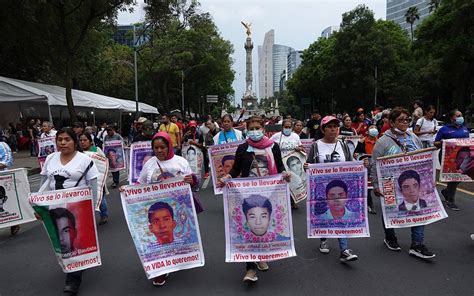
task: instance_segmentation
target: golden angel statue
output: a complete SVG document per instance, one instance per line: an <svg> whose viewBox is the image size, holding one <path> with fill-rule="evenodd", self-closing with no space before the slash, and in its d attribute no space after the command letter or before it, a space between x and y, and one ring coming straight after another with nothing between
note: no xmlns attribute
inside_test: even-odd
<svg viewBox="0 0 474 296"><path fill-rule="evenodd" d="M243 21L241 21L242 25L246 28L246 33L249 38L251 35L251 29L252 23L246 23Z"/></svg>

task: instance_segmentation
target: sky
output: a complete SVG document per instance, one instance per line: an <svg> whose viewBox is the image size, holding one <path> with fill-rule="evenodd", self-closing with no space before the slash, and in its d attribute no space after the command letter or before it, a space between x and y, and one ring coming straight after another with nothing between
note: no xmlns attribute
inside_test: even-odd
<svg viewBox="0 0 474 296"><path fill-rule="evenodd" d="M233 68L235 72L234 85L236 104L241 104L241 98L245 90L245 53L244 44L246 36L245 29L240 22L242 21L252 23L252 39L254 44L253 57L254 92L258 93L258 45L262 45L265 33L271 29L275 29L275 43L289 46L297 50L304 50L319 37L324 29L330 26L338 26L341 22L343 13L349 11L360 4L365 4L374 12L377 19L386 17L386 0L259 0L201 0L201 11L210 13L223 38L230 41L234 47L234 53L232 57L234 61ZM144 17L143 6L143 0L138 0L138 4L135 8L133 13L121 12L118 17L118 24L128 24L143 21Z"/></svg>

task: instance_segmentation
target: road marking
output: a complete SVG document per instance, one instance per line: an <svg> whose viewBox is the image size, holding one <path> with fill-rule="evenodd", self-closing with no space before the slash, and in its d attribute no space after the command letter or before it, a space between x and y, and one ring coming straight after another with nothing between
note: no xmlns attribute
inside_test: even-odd
<svg viewBox="0 0 474 296"><path fill-rule="evenodd" d="M209 183L209 181L211 177L209 176L203 183L202 187L200 188L205 189L206 189Z"/></svg>
<svg viewBox="0 0 474 296"><path fill-rule="evenodd" d="M469 195L474 196L474 192L466 190L461 188L457 188L457 191L459 191ZM438 185L442 186L447 187L447 185L443 183L439 182L437 182L437 186Z"/></svg>

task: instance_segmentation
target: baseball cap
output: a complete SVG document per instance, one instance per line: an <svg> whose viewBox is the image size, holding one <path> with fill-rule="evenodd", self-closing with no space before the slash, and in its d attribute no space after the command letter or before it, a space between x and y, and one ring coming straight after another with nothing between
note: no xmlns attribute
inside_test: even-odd
<svg viewBox="0 0 474 296"><path fill-rule="evenodd" d="M146 119L148 118L143 117L139 117L137 121L137 123L143 123L148 120Z"/></svg>
<svg viewBox="0 0 474 296"><path fill-rule="evenodd" d="M195 120L191 120L190 122L189 120L188 126L191 127L197 127L197 122Z"/></svg>
<svg viewBox="0 0 474 296"><path fill-rule="evenodd" d="M321 128L324 128L324 126L331 122L335 121L338 125L340 123L339 119L335 118L337 117L331 116L325 116L321 121Z"/></svg>

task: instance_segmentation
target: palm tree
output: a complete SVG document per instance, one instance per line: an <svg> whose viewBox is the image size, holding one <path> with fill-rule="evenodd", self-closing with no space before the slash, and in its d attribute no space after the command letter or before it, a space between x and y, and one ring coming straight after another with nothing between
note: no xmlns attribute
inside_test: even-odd
<svg viewBox="0 0 474 296"><path fill-rule="evenodd" d="M405 14L405 16L406 22L410 24L411 32L411 40L413 43L414 34L413 29L413 25L417 19L418 20L420 19L418 8L415 6L411 7L410 7Z"/></svg>
<svg viewBox="0 0 474 296"><path fill-rule="evenodd" d="M435 10L440 6L441 2L441 0L430 0L429 7L429 11L430 13Z"/></svg>

